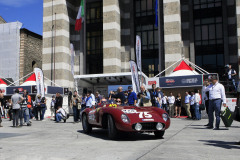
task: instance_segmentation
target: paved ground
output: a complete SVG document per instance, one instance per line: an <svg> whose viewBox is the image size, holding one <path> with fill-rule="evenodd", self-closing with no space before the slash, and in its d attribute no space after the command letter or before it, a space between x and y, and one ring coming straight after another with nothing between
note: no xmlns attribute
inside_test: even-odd
<svg viewBox="0 0 240 160"><path fill-rule="evenodd" d="M222 126L222 130L217 131L206 129L202 126L207 123L206 119L199 121L195 121L180 119L172 119L171 127L165 133L164 139L156 140L153 134L129 135L123 135L119 141L112 141L107 139L107 134L105 130L95 129L91 135L82 134L82 128L80 123L76 124L71 123L70 120L66 123L59 123L57 124L49 120L43 121L33 121L33 126L29 127L25 126L21 128L12 128L10 122L5 120L3 123L4 127L0 129L0 160L25 160L29 159L34 160L61 160L74 159L78 160L82 159L89 160L95 159L110 160L133 160L138 159L142 160L161 159L190 159L188 160L199 159L203 160L207 159L211 160L215 159L232 160L239 160L240 154L240 146L234 144L240 140L240 123L234 122L232 127L227 130Z"/></svg>

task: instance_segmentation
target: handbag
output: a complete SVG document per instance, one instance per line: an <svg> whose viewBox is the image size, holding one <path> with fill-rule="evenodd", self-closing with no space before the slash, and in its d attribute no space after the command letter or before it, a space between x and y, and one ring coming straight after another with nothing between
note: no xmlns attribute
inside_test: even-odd
<svg viewBox="0 0 240 160"><path fill-rule="evenodd" d="M200 104L199 106L199 110L205 110L205 105L204 104Z"/></svg>
<svg viewBox="0 0 240 160"><path fill-rule="evenodd" d="M81 103L78 103L78 110L81 110L82 106L81 107Z"/></svg>
<svg viewBox="0 0 240 160"><path fill-rule="evenodd" d="M236 106L233 114L233 119L236 121L240 122L240 106Z"/></svg>

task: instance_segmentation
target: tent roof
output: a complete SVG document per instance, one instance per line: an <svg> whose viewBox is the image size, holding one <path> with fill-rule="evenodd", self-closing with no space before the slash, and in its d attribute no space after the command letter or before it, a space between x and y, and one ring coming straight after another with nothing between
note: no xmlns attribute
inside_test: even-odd
<svg viewBox="0 0 240 160"><path fill-rule="evenodd" d="M28 81L36 81L36 77L34 72L28 79L26 79L24 83Z"/></svg>
<svg viewBox="0 0 240 160"><path fill-rule="evenodd" d="M193 71L193 69L183 60L173 71L173 72L182 70L186 70Z"/></svg>
<svg viewBox="0 0 240 160"><path fill-rule="evenodd" d="M168 76L182 76L195 75L199 75L199 73L193 70L194 71L188 70L181 70L173 72Z"/></svg>
<svg viewBox="0 0 240 160"><path fill-rule="evenodd" d="M4 80L0 78L0 84L4 85L8 85L7 84Z"/></svg>

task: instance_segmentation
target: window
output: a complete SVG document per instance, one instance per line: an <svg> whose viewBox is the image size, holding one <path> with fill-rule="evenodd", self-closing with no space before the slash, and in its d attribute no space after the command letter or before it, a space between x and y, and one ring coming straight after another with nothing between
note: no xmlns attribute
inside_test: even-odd
<svg viewBox="0 0 240 160"><path fill-rule="evenodd" d="M193 12L194 14L194 32L195 50L196 64L210 72L216 72L220 73L224 66L224 56L223 33L223 27L222 10L221 6L222 4L222 0L194 0L193 6L194 10Z"/></svg>
<svg viewBox="0 0 240 160"><path fill-rule="evenodd" d="M152 77L159 73L158 68L159 64L158 45L158 29L155 25L155 0L135 0L135 34L140 36L141 38L142 46L142 70L147 76Z"/></svg>
<svg viewBox="0 0 240 160"><path fill-rule="evenodd" d="M136 34L140 36L142 41L142 50L154 49L158 49L158 31L156 27L155 28L154 24L149 24L147 25L139 25L136 29Z"/></svg>
<svg viewBox="0 0 240 160"><path fill-rule="evenodd" d="M135 8L136 16L136 17L149 16L154 15L154 10L155 0L135 0L135 4L136 10Z"/></svg>
<svg viewBox="0 0 240 160"><path fill-rule="evenodd" d="M87 35L86 39L87 39L86 46L87 48L86 47L87 56L86 54L87 68L87 74L90 74L103 73L103 31L102 29L103 21L102 2L90 2L86 4L87 10L87 20L86 18L87 25L86 29L87 31Z"/></svg>

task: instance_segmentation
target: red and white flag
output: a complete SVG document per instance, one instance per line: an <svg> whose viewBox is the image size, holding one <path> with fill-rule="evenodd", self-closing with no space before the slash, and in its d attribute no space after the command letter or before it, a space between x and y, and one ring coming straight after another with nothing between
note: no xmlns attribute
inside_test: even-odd
<svg viewBox="0 0 240 160"><path fill-rule="evenodd" d="M81 0L81 3L78 13L75 25L75 31L80 31L82 27L82 23L84 22L84 0Z"/></svg>

